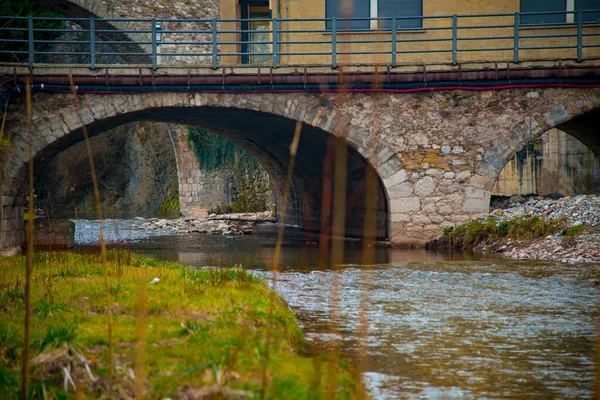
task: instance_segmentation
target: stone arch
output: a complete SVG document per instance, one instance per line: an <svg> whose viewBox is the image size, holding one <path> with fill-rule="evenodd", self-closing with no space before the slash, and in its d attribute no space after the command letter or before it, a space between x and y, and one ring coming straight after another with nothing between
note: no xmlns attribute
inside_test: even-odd
<svg viewBox="0 0 600 400"><path fill-rule="evenodd" d="M329 138L345 143L348 161L348 191L348 212L346 220L346 235L357 237L363 234L364 194L360 178L365 176L368 168L378 169L364 156L370 154L360 147L365 138L358 142L327 130L336 111L316 96L302 96L283 104L270 96L236 96L227 94L152 93L154 94L81 95L82 104L81 121L69 94L37 94L35 100L44 104L44 109L34 113L33 127L34 131L33 146L36 164L41 166L61 150L83 139L82 125L86 126L91 136L123 124L139 120L196 125L233 141L255 156L272 178L273 187L278 199L278 209L288 208L286 221L313 231L320 230L323 170L322 161ZM7 174L1 188L3 199L3 210L12 207L12 214L17 224L21 221L25 194L27 163L27 130L19 119L23 116L10 113L8 132L15 152L5 162ZM297 120L303 122L302 135L294 171L291 198L287 205L280 203L289 160L289 146ZM379 199L377 213L378 239L388 239L388 199L383 182L379 179L378 189Z"/></svg>
<svg viewBox="0 0 600 400"><path fill-rule="evenodd" d="M273 168L286 171L280 160L287 157L294 121L303 121L304 130L314 132L314 137L342 139L363 164L372 166L377 173L385 202L389 238L393 243L418 245L440 234L445 226L457 224L488 212L491 190L496 179L507 161L528 142L549 129L600 108L600 88L517 88L489 91L450 91L407 93L250 93L230 92L218 93L158 92L98 94L81 94L84 124L91 127L100 124L106 129L122 123L135 114L151 120L161 108L165 122L207 123L202 113L208 110L234 110L227 114L230 121L250 126L258 133L265 126L269 134L261 137L267 142L278 143L278 150L270 156ZM70 94L37 93L34 97L33 146L36 154L59 144L63 146L76 139L81 126ZM7 178L0 184L3 206L3 247L19 222L15 188L22 184L18 173L27 161L27 134L24 103L11 102L6 133L13 142L13 154L4 163ZM245 137L243 143L249 150L266 142ZM207 126L235 138L232 126ZM318 177L321 172L310 165L305 165L306 176ZM297 199L310 182L300 182L296 194ZM269 122L260 119L269 115ZM325 148L321 139L319 148Z"/></svg>
<svg viewBox="0 0 600 400"><path fill-rule="evenodd" d="M563 91L559 89L541 89L527 92L526 97L535 106L526 110L516 124L504 135L492 140L483 155L481 160L476 167L476 174L471 178L469 183L471 192L483 191L482 211L486 203L489 207L489 201L492 189L500 174L508 162L521 150L531 142L539 138L546 132L554 128L561 130L575 137L597 154L600 147L600 136L594 133L594 125L600 116L600 92L596 89L567 89Z"/></svg>

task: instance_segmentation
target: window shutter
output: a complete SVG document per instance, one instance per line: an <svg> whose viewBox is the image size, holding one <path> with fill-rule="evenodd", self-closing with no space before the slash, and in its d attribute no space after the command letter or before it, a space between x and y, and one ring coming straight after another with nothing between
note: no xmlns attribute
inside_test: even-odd
<svg viewBox="0 0 600 400"><path fill-rule="evenodd" d="M334 17L339 18L370 18L370 0L326 0L326 18L330 18ZM336 29L369 29L370 25L369 20L351 21L345 21L337 21ZM329 20L326 24L327 29L331 29L331 23ZM342 7L347 7L352 9L342 10ZM346 6L350 3L351 7Z"/></svg>
<svg viewBox="0 0 600 400"><path fill-rule="evenodd" d="M575 0L575 9L578 10L580 9L585 10L600 10L600 0ZM598 13L582 13L583 22L600 22L600 12ZM574 20L577 20L577 15Z"/></svg>
<svg viewBox="0 0 600 400"><path fill-rule="evenodd" d="M399 17L411 17L415 16L420 17L422 16L422 0L378 0L378 17L384 18ZM397 19L397 27L402 28L418 28L422 27L422 19L418 18L414 19ZM390 29L392 26L392 20L387 21L380 21L378 26Z"/></svg>
<svg viewBox="0 0 600 400"><path fill-rule="evenodd" d="M547 12L566 11L566 0L521 0L520 5L520 12ZM521 15L520 24L541 24L564 23L566 20L566 14L548 14L546 15Z"/></svg>

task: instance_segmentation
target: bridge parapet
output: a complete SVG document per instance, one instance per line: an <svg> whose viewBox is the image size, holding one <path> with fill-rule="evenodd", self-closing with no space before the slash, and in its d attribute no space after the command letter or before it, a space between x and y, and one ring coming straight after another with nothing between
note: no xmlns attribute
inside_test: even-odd
<svg viewBox="0 0 600 400"><path fill-rule="evenodd" d="M3 35L7 35L0 53L6 59L6 55L16 56L31 68L37 66L40 56L52 64L65 55L76 55L82 59L82 63L94 69L109 55L140 56L139 48L146 50L153 70L176 63L192 66L209 65L213 68L235 67L243 64L268 66L275 68L282 66L326 66L332 68L353 65L374 65L394 67L411 64L444 64L455 65L467 62L509 62L516 63L535 60L574 60L578 62L600 58L600 27L597 22L586 19L585 15L598 15L599 10L579 10L564 12L573 22L552 25L527 23L527 13L477 14L421 16L421 28L399 28L395 21L407 17L371 18L262 18L260 35L250 30L250 25L256 23L256 19L184 18L140 18L134 19L65 18L52 20L58 24L53 28L39 26L48 19L2 16ZM65 25L70 22L80 26L81 35L75 40L59 40ZM107 40L101 36L112 32L108 25L117 27L127 38ZM45 45L62 43L73 46L66 51L48 51ZM367 32L344 27L366 20L371 28ZM126 47L132 43L139 47Z"/></svg>

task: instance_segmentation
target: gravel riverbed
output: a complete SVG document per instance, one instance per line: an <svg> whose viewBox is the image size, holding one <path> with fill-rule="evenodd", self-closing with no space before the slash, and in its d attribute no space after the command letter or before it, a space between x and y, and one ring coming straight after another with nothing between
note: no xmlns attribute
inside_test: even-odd
<svg viewBox="0 0 600 400"><path fill-rule="evenodd" d="M507 208L493 210L489 215L497 217L499 221L510 220L515 218L538 216L546 220L564 218L564 224L565 228L582 225L586 228L581 234L574 236L565 236L563 232L532 241L508 241L497 246L481 246L479 250L498 252L515 259L531 259L552 260L569 263L600 262L600 194L590 195L568 196L556 199L540 197L531 197L527 198L517 195L511 197Z"/></svg>
<svg viewBox="0 0 600 400"><path fill-rule="evenodd" d="M255 225L261 222L271 222L276 220L268 210L264 212L247 213L219 214L221 215L212 214L207 218L185 217L174 219L163 219L155 218L145 219L139 217L135 218L136 223L133 229L140 230L148 230L153 231L160 230L172 233L197 233L210 234L233 235L240 235L251 234Z"/></svg>

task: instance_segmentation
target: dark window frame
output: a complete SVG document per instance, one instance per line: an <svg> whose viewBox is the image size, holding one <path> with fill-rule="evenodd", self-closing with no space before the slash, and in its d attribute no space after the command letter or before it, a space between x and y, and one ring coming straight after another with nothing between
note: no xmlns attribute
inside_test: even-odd
<svg viewBox="0 0 600 400"><path fill-rule="evenodd" d="M597 13L582 13L583 19L582 23L585 24L599 23L600 21L600 12L595 12ZM591 8L583 8L577 5L582 0L575 0L574 3L575 10L576 12L579 8L586 9L600 10L600 3L597 7ZM575 13L574 21L577 22L578 20L578 15L579 14Z"/></svg>
<svg viewBox="0 0 600 400"><path fill-rule="evenodd" d="M340 26L339 21L336 25L336 31L367 31L371 30L370 25L370 20L366 20L346 21L342 20L341 23L362 25L363 24L367 26L358 26L354 27L346 26ZM328 14L329 7L330 1L334 1L339 2L344 0L325 0L325 29L331 32L332 28L332 22L328 19L335 17ZM367 5L368 16L364 17L355 17L357 16L346 17L346 18L371 18L371 13L370 0L350 0L353 1L365 1ZM335 16L337 18L344 18L345 17Z"/></svg>
<svg viewBox="0 0 600 400"><path fill-rule="evenodd" d="M367 27L340 27L339 24L335 26L337 31L349 31L366 32L375 30L384 31L392 31L391 20L389 21L386 20L378 21L377 28L371 28L370 23L371 19L367 21ZM423 19L419 18L420 26L411 27L407 27L397 26L397 30L423 30ZM325 18L328 19L333 17L328 15L328 5L329 1L341 1L339 0L325 0ZM325 29L331 32L331 21L327 20L325 22ZM377 18L370 15L371 7L371 0L366 0L368 7L369 14L369 18ZM423 17L423 1L425 0L420 0L420 17ZM376 0L378 8L378 15L379 13L379 4L380 0ZM388 22L389 27L384 25ZM360 20L355 22L361 22Z"/></svg>
<svg viewBox="0 0 600 400"><path fill-rule="evenodd" d="M555 10L561 12L566 12L563 14L555 14L523 15L521 14L519 18L519 24L522 25L540 26L549 25L561 25L568 24L567 19L567 0L562 0L564 6L564 10ZM534 4L542 4L537 0L520 0L519 5L519 10L521 13L526 12L536 12L534 11L523 11L523 3L528 1L535 2ZM542 20L538 22L538 19L543 19L544 17L549 20L547 22Z"/></svg>
<svg viewBox="0 0 600 400"><path fill-rule="evenodd" d="M410 27L405 27L398 25L396 27L397 30L414 30L423 29L423 0L419 0L420 2L420 14L418 19L419 23L419 26ZM378 25L379 29L388 30L392 30L391 23L393 22L390 20L382 20L378 21ZM380 8L380 4L381 0L377 0L378 12L378 18L379 16ZM403 20L398 20L397 19L397 23L401 23ZM385 26L389 23L389 27ZM405 20L403 21L411 21L409 20ZM417 19L417 17L414 18ZM395 16L398 17L400 16Z"/></svg>

